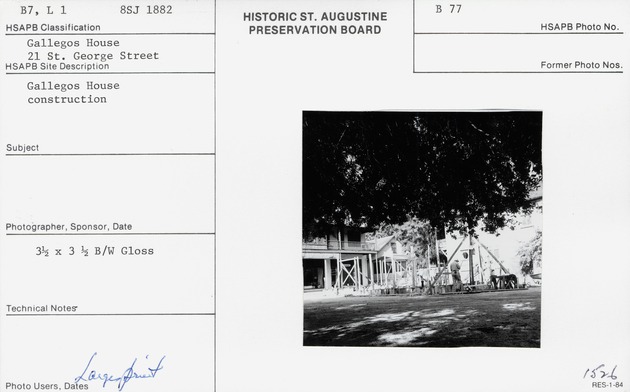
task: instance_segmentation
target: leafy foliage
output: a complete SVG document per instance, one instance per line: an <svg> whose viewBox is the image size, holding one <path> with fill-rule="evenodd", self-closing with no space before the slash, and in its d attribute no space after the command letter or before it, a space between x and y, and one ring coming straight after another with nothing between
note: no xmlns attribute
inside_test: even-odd
<svg viewBox="0 0 630 392"><path fill-rule="evenodd" d="M377 112L303 112L303 222L305 235L328 230L332 226L376 227L382 224L402 224L411 216L435 226L446 225L448 232L472 230L479 220L483 221L486 231L492 232L504 226L508 215L531 209L528 194L542 179L541 140L542 114L537 112L430 113Z"/></svg>
<svg viewBox="0 0 630 392"><path fill-rule="evenodd" d="M535 236L529 241L521 246L518 251L518 255L520 259L521 271L524 275L528 275L532 273L535 267L542 267L542 231L537 231Z"/></svg>
<svg viewBox="0 0 630 392"><path fill-rule="evenodd" d="M406 251L410 251L412 246L415 254L413 257L420 261L420 267L426 267L427 253L427 249L430 244L430 249L429 258L432 264L436 264L435 238L435 234L430 224L426 221L421 221L417 218L412 218L401 224L389 224L383 223L378 226L373 233L368 233L366 236L368 240L394 235L398 241L400 241ZM442 254L442 261L446 262L446 257Z"/></svg>

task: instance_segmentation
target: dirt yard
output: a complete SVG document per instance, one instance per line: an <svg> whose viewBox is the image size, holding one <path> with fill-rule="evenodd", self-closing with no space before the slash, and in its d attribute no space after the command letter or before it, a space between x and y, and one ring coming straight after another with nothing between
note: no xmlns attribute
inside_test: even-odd
<svg viewBox="0 0 630 392"><path fill-rule="evenodd" d="M453 295L414 296L353 297L304 301L304 346L410 346L433 347L466 347L474 346L497 347L540 347L541 287L525 290Z"/></svg>

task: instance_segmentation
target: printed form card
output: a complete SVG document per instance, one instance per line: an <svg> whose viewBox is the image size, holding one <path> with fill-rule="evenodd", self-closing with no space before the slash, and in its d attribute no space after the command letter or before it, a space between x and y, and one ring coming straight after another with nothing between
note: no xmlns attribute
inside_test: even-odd
<svg viewBox="0 0 630 392"><path fill-rule="evenodd" d="M190 0L154 1L0 0L0 391L320 391L325 390L630 391L630 264L623 252L630 234L630 78L630 3L624 0L524 1L468 0L449 2L421 0L369 1Z"/></svg>

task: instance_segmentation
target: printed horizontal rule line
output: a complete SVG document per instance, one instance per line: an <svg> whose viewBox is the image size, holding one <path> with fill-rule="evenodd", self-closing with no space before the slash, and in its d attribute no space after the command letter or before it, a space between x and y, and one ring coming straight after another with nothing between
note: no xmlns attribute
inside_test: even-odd
<svg viewBox="0 0 630 392"><path fill-rule="evenodd" d="M592 32L587 32L414 32L415 35L622 35L625 33L621 31L598 31Z"/></svg>
<svg viewBox="0 0 630 392"><path fill-rule="evenodd" d="M8 153L4 155L8 157L25 156L91 156L214 156L216 153Z"/></svg>
<svg viewBox="0 0 630 392"><path fill-rule="evenodd" d="M62 74L71 75L112 75L116 74L121 75L129 75L152 74L215 74L215 72L205 71L129 71L127 72L123 71L117 72L114 71L110 72L6 72L5 75L58 75Z"/></svg>
<svg viewBox="0 0 630 392"><path fill-rule="evenodd" d="M47 316L215 316L215 313L82 313L78 314L74 313L52 314L48 313L49 314L27 313L9 313L5 314L7 317L34 316L46 317Z"/></svg>
<svg viewBox="0 0 630 392"><path fill-rule="evenodd" d="M215 35L215 32L135 32L123 32L113 33L99 32L97 33L5 33L5 36L55 36L59 35L66 36L83 36L94 35L92 36L101 35L112 35L116 36L129 35L192 35Z"/></svg>
<svg viewBox="0 0 630 392"><path fill-rule="evenodd" d="M7 236L95 236L114 235L118 236L127 235L215 235L215 232L161 232L151 233L147 232L133 233L114 233L109 232L105 233L6 233Z"/></svg>
<svg viewBox="0 0 630 392"><path fill-rule="evenodd" d="M623 74L625 71L413 71L413 73L420 74Z"/></svg>

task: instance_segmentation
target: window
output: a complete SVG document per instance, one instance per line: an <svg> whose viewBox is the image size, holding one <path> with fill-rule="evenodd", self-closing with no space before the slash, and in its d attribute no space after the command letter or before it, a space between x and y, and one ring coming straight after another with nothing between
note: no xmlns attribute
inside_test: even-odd
<svg viewBox="0 0 630 392"><path fill-rule="evenodd" d="M361 241L361 234L359 231L349 230L347 233L348 242L357 242L357 243Z"/></svg>
<svg viewBox="0 0 630 392"><path fill-rule="evenodd" d="M529 227L532 226L531 218L531 214L526 214L528 215L524 215L520 223L520 227L523 228Z"/></svg>

